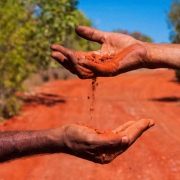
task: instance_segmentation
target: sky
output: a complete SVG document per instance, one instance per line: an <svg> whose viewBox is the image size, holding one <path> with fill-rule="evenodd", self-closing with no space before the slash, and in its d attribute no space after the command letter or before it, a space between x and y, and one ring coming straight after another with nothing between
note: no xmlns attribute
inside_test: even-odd
<svg viewBox="0 0 180 180"><path fill-rule="evenodd" d="M170 43L169 37L171 32L168 23L167 13L169 12L172 0L79 0L78 9L80 10L93 22L93 26L103 31L111 31L119 29L123 30L127 30L131 32L138 31L152 38L154 42L159 43Z"/></svg>

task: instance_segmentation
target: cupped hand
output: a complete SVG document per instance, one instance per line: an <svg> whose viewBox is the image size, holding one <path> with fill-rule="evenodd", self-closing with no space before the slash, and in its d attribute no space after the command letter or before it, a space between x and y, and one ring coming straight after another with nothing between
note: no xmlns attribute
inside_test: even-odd
<svg viewBox="0 0 180 180"><path fill-rule="evenodd" d="M129 148L141 135L141 134L154 125L154 120L144 119L137 122L133 121L130 121L112 131L110 130L101 132L98 130L87 126L75 124L71 124L69 125L63 126L63 139L65 146L65 153L68 153L75 156L92 161L96 163L104 164L109 163L119 155L121 154Z"/></svg>
<svg viewBox="0 0 180 180"><path fill-rule="evenodd" d="M89 27L83 26L76 26L76 33L83 38L92 41L100 43L102 45L100 50L88 52L74 51L66 48L60 45L55 44L51 45L52 52L51 56L63 66L71 72L78 75L81 79L92 78L102 76L113 76L132 70L145 67L147 59L147 52L145 47L144 47L142 42L137 40L130 36L122 34L116 33L103 32Z"/></svg>

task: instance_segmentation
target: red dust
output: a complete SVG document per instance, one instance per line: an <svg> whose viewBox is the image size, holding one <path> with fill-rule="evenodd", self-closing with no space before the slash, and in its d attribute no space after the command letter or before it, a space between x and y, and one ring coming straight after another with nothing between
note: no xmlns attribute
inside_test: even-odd
<svg viewBox="0 0 180 180"><path fill-rule="evenodd" d="M99 64L100 63L106 63L112 61L114 58L115 60L116 55L115 54L107 55L98 55L94 53L90 54L92 55L86 55L85 58L86 59L94 62Z"/></svg>
<svg viewBox="0 0 180 180"><path fill-rule="evenodd" d="M101 55L101 56L94 53L88 55L86 55L85 58L86 59L90 61L92 61L99 64L102 63L106 63L112 61L114 58L115 60L116 55L115 54L107 55ZM95 95L96 89L99 83L98 84L97 79L96 77L92 79L92 87L91 98L91 102L90 109L91 115L90 119L94 118L93 117L93 113L91 112L95 110L94 106L95 100ZM88 98L89 99L90 99L89 95Z"/></svg>

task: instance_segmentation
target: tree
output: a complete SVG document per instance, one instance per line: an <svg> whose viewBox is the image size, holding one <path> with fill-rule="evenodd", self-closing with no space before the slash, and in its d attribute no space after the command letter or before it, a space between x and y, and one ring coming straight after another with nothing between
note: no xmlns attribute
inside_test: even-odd
<svg viewBox="0 0 180 180"><path fill-rule="evenodd" d="M14 94L18 91L23 89L22 83L30 74L32 72L42 69L48 68L56 63L50 59L50 50L49 46L53 43L67 44L71 48L79 48L82 46L84 50L92 48L87 41L81 40L75 36L74 27L80 23L91 26L91 21L84 16L83 13L76 9L77 1L75 0L53 0L55 1L47 0L8 0L6 1L0 1L0 67L1 74L0 79L0 116L5 118L10 117L18 112L20 104L17 98ZM74 38L78 39L76 43L71 43Z"/></svg>
<svg viewBox="0 0 180 180"><path fill-rule="evenodd" d="M171 30L170 39L172 43L180 43L180 1L174 0L173 1L171 5L170 10L168 14L169 22L169 26L170 24ZM179 70L175 72L176 78L177 76L178 81L180 81L180 70Z"/></svg>
<svg viewBox="0 0 180 180"><path fill-rule="evenodd" d="M0 70L1 74L0 79L0 116L9 117L18 112L21 103L18 100L14 94L17 91L22 89L22 81L26 78L33 67L25 61L27 55L25 51L23 50L27 40L26 35L28 35L30 26L30 22L32 19L32 12L26 10L25 6L19 1L15 2L16 1L6 1L8 2L1 1L0 4L0 38Z"/></svg>
<svg viewBox="0 0 180 180"><path fill-rule="evenodd" d="M77 50L84 51L91 51L96 50L100 48L100 45L97 43L90 41L88 41L78 36L77 35L74 30L67 36L66 35L66 39L63 43L62 41L62 45L68 48L73 49L79 51ZM87 18L85 16L81 11L77 10L75 18L78 19L78 24L86 26L92 26L92 22Z"/></svg>
<svg viewBox="0 0 180 180"><path fill-rule="evenodd" d="M173 1L170 8L170 12L168 13L169 23L171 30L170 38L172 43L179 43L180 41L180 2L176 0L173 0Z"/></svg>
<svg viewBox="0 0 180 180"><path fill-rule="evenodd" d="M53 43L58 43L60 44L76 50L87 50L89 46L87 41L80 38L75 35L74 30L75 26L81 24L88 26L91 26L92 22L87 18L85 16L83 13L76 9L77 1L75 0L41 0L37 1L35 0L31 0L31 5L33 5L33 9L39 10L39 12L36 16L35 21L36 26L32 30L31 36L28 38L32 41L28 43L31 48L31 56L37 64L36 65L37 69L47 68L56 62L50 60L50 50L49 46ZM90 46L90 50L94 49Z"/></svg>

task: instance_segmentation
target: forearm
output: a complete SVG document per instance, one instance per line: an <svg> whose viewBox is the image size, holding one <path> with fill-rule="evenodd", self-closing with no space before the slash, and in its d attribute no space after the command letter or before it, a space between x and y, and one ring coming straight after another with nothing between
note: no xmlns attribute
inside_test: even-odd
<svg viewBox="0 0 180 180"><path fill-rule="evenodd" d="M143 46L146 48L147 52L147 68L153 68L151 69L160 68L167 68L176 69L180 69L180 45L178 44L161 44L147 43L143 43Z"/></svg>
<svg viewBox="0 0 180 180"><path fill-rule="evenodd" d="M23 131L5 132L1 132L0 135L0 163L10 160L27 156L35 155L40 154L55 153L63 151L63 144L61 141L61 130L58 129L58 138L56 133L57 129L49 129L51 130L31 131Z"/></svg>

